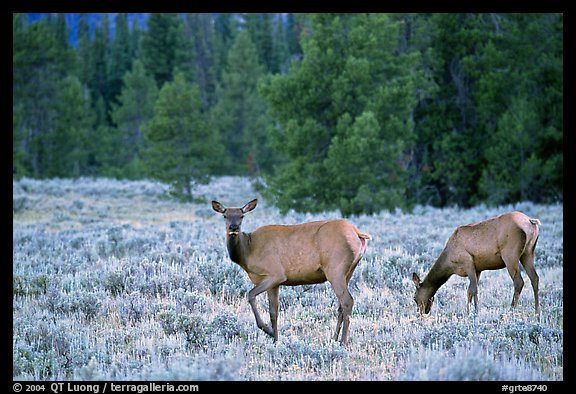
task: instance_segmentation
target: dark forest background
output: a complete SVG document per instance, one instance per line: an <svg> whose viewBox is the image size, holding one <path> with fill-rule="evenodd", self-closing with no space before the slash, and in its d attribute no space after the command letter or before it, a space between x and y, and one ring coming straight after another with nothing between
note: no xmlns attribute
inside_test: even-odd
<svg viewBox="0 0 576 394"><path fill-rule="evenodd" d="M340 209L344 215L398 208L409 209L416 204L470 206L481 203L503 204L521 201L544 203L563 201L563 14L548 13L512 14L280 14L262 13L178 14L174 13L120 14L13 14L13 176L39 178L98 176L128 179L153 178L169 183L175 196L192 200L195 185L220 175L247 175L281 210L314 211Z"/></svg>

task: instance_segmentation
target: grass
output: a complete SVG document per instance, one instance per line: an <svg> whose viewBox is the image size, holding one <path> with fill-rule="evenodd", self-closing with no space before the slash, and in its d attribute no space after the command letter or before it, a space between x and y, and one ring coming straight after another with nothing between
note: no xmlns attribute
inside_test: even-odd
<svg viewBox="0 0 576 394"><path fill-rule="evenodd" d="M280 288L279 343L275 343L257 328L245 294L252 287L245 272L229 260L224 243L224 224L221 216L212 211L209 201L216 198L227 206L240 206L257 196L246 178L220 177L196 190L205 203L184 204L164 198L167 186L149 181L118 181L106 179L44 180L23 179L13 183L13 378L19 380L456 380L563 380L563 206L526 203L497 207L478 206L471 209L418 207L411 213L390 212L352 217L351 221L374 238L351 280L350 289L355 300L347 349L331 339L336 322L337 302L329 284ZM465 314L467 279L454 276L438 291L430 316L423 318L417 316L411 272L425 276L456 225L478 221L510 210L520 210L542 221L535 262L540 278L541 318L534 317L534 301L529 279L523 271L525 286L517 309L509 310L514 285L505 270L484 272L479 285L479 314ZM245 217L243 231L251 231L266 223L293 223L339 217L338 212L283 215L261 198L257 209ZM266 298L259 296L262 315L268 320Z"/></svg>

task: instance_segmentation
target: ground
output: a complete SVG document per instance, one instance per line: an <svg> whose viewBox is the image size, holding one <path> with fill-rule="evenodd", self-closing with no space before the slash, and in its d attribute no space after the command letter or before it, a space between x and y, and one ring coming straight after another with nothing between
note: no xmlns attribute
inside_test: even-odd
<svg viewBox="0 0 576 394"><path fill-rule="evenodd" d="M243 231L251 231L264 224L288 224L341 217L337 211L314 214L289 213L284 216L253 190L247 177L221 177L195 190L204 203L177 203L164 196L167 186L150 181L119 181L107 179L43 180L24 179L13 182L13 378L32 380L279 380L563 380L563 206L526 203L497 207L478 206L470 209L418 207L411 213L384 212L347 218L373 238L349 285L355 301L347 348L332 340L337 317L337 301L329 284L280 288L279 343L257 329L246 295L251 286L246 274L227 257L223 216L212 211L210 200L215 199L227 206L240 206L259 196L259 206L244 219ZM479 285L479 314L469 316L465 311L467 279L453 276L438 292L429 317L419 317L413 300L414 286L410 275L416 271L423 279L455 227L517 209L542 221L535 262L540 278L541 319L534 316L534 301L529 278L521 271L526 283L517 309L510 310L514 284L505 270L484 272ZM259 296L262 317L268 320L265 294Z"/></svg>

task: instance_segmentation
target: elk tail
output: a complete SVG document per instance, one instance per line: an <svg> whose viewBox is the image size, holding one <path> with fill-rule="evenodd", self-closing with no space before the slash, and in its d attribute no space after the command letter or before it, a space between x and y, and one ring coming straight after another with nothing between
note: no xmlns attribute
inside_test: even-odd
<svg viewBox="0 0 576 394"><path fill-rule="evenodd" d="M372 236L370 234L361 232L358 231L357 234L360 239L367 240L372 240Z"/></svg>
<svg viewBox="0 0 576 394"><path fill-rule="evenodd" d="M360 258L363 256L366 251L367 245L367 240L371 240L372 239L371 235L367 233L361 232L357 230L357 235L361 242L361 247L359 253Z"/></svg>

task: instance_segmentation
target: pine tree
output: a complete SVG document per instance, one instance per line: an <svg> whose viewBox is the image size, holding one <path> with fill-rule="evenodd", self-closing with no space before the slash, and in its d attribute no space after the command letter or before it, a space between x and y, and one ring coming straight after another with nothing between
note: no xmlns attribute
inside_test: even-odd
<svg viewBox="0 0 576 394"><path fill-rule="evenodd" d="M483 21L477 14L434 14L430 18L432 41L430 45L435 54L441 60L434 66L435 77L439 87L433 99L427 103L428 108L420 113L424 120L418 124L418 135L425 136L419 142L427 145L427 162L421 166L430 170L425 174L427 186L434 190L437 197L434 202L440 205L451 205L470 206L478 192L478 180L481 175L482 164L479 160L486 144L485 132L474 104L474 93L477 80L474 73L478 66L482 45L490 33Z"/></svg>
<svg viewBox="0 0 576 394"><path fill-rule="evenodd" d="M174 80L165 84L160 91L154 110L154 116L144 129L144 134L147 144L145 152L145 162L148 175L168 183L172 186L173 195L186 200L191 200L194 184L208 182L212 173L222 157L221 145L218 136L210 125L206 114L201 112L201 102L199 89L197 85L188 83L182 72L177 72L174 76Z"/></svg>
<svg viewBox="0 0 576 394"><path fill-rule="evenodd" d="M195 13L186 15L185 24L185 31L187 39L190 41L191 51L190 59L193 78L200 88L203 106L205 110L211 107L214 103L216 99L217 69L216 64L217 60L217 55L214 30L212 20L212 16L209 14Z"/></svg>
<svg viewBox="0 0 576 394"><path fill-rule="evenodd" d="M562 157L560 116L548 116L562 107L561 91L562 71L562 27L560 14L435 14L427 18L422 36L430 37L428 52L432 54L429 71L439 86L435 95L420 106L417 111L418 167L423 170L418 178L419 190L428 190L415 197L421 203L472 205L487 199L492 203L511 202L526 194L526 188L519 185L520 179L505 175L504 167L520 170L519 158L511 158L509 163L494 152L514 152L513 139L507 138L502 125L509 125L511 135L518 129L530 130L530 145L535 150L534 162L538 162L522 181L530 183L531 197L538 201L562 199ZM521 114L528 107L535 111L536 119ZM516 122L522 121L529 122L523 126ZM548 138L542 130L549 130ZM549 110L547 103L553 103Z"/></svg>
<svg viewBox="0 0 576 394"><path fill-rule="evenodd" d="M189 80L192 80L191 69L185 65L187 55L189 55L188 43L184 39L183 23L179 15L175 13L151 13L147 21L147 30L143 33L142 38L140 52L140 58L148 73L153 76L159 88L165 83L172 80L172 75L176 69L185 72Z"/></svg>
<svg viewBox="0 0 576 394"><path fill-rule="evenodd" d="M491 135L490 142L484 153L489 164L484 168L480 182L481 189L485 194L486 202L494 204L503 204L518 201L526 201L531 197L538 172L538 168L541 164L536 155L535 145L536 141L533 137L538 131L539 124L534 105L526 98L515 99L511 106L500 118L495 132Z"/></svg>
<svg viewBox="0 0 576 394"><path fill-rule="evenodd" d="M252 41L256 47L260 64L264 65L266 71L273 71L274 67L273 39L272 22L272 14L264 13L248 13L243 15L245 29L249 32Z"/></svg>
<svg viewBox="0 0 576 394"><path fill-rule="evenodd" d="M304 24L303 20L304 16L302 15L296 15L292 13L288 13L286 23L286 37L288 53L292 56L300 56L302 53L302 49L300 45L300 37L302 33Z"/></svg>
<svg viewBox="0 0 576 394"><path fill-rule="evenodd" d="M219 91L219 100L212 112L213 122L226 144L227 167L224 171L228 173L255 175L262 166L269 167L272 160L266 137L266 132L269 122L266 115L265 103L257 90L257 85L260 77L264 76L264 67L258 62L258 54L247 30L239 32L229 52Z"/></svg>
<svg viewBox="0 0 576 394"><path fill-rule="evenodd" d="M117 97L120 93L122 86L122 79L125 74L130 68L133 60L130 51L130 39L129 35L127 13L118 13L115 22L115 34L111 47L107 77L107 90L111 101L109 106L112 108L112 104L117 103Z"/></svg>
<svg viewBox="0 0 576 394"><path fill-rule="evenodd" d="M132 69L125 74L122 80L123 87L118 99L118 104L114 104L111 116L116 126L115 130L109 132L107 139L103 139L103 149L100 157L104 167L102 173L106 175L117 176L129 178L138 178L144 175L141 163L140 150L143 146L143 126L152 119L154 105L158 95L158 91L154 79L147 75L141 62L137 59L133 64Z"/></svg>
<svg viewBox="0 0 576 394"><path fill-rule="evenodd" d="M60 61L60 52L55 36L54 25L47 19L41 20L29 25L24 26L22 18L16 14L13 18L13 124L17 127L13 131L13 142L18 147L20 162L14 167L24 173L16 174L42 178L47 176L54 154L50 141L55 128L55 124L58 114L57 106L59 82L64 76L65 67Z"/></svg>
<svg viewBox="0 0 576 394"><path fill-rule="evenodd" d="M80 15L78 31L78 46L77 50L79 61L79 78L82 84L87 87L90 85L92 75L91 44L89 28L86 18L86 14L82 13Z"/></svg>
<svg viewBox="0 0 576 394"><path fill-rule="evenodd" d="M269 179L271 195L281 209L309 210L340 209L347 214L392 209L398 204L405 206L405 184L407 177L405 154L409 154L413 138L413 112L417 103L416 92L425 86L419 67L420 58L417 52L398 52L399 24L384 14L333 15L316 14L311 16L313 33L302 41L304 57L301 62L293 63L289 74L272 76L261 89L271 108L273 117L279 122L281 128L270 134L275 146L287 159ZM361 140L362 127L370 128L369 139L384 147L376 149ZM343 165L337 164L337 158L345 153L361 157L362 164L342 156ZM370 200L366 193L385 189L389 199L377 194ZM377 177L367 176L367 168L377 173ZM348 160L361 166L348 165Z"/></svg>
<svg viewBox="0 0 576 394"><path fill-rule="evenodd" d="M137 18L134 18L132 22L132 26L130 30L129 49L130 54L132 59L140 58L140 43L142 32L140 24Z"/></svg>
<svg viewBox="0 0 576 394"><path fill-rule="evenodd" d="M558 14L491 14L493 37L484 48L477 72L476 108L484 123L484 129L488 131L488 143L483 156L485 163L480 184L479 197L495 204L499 204L528 199L539 202L562 200L563 149L562 144L562 84L563 76L562 53L562 16Z"/></svg>
<svg viewBox="0 0 576 394"><path fill-rule="evenodd" d="M215 46L216 56L215 56L218 60L215 66L216 68L215 73L218 81L220 80L223 67L229 50L239 29L238 28L238 22L235 14L229 13L219 13L214 19Z"/></svg>
<svg viewBox="0 0 576 394"><path fill-rule="evenodd" d="M361 212L370 213L375 213L382 207L398 207L406 205L403 201L406 186L403 180L402 169L393 162L385 160L373 160L379 157L399 157L403 146L397 143L389 144L381 138L381 128L374 113L367 111L358 116L353 122L350 116L346 115L341 118L337 127L336 135L333 139L326 158L323 163L328 177L331 181L331 189L332 195L328 195L329 199L337 204L343 215L348 215Z"/></svg>
<svg viewBox="0 0 576 394"><path fill-rule="evenodd" d="M25 88L26 77L20 68L25 62L24 58L25 40L26 33L24 25L24 15L19 13L14 13L13 16L13 112L13 177L18 178L30 173L29 162L28 163L29 156L25 145L27 132L25 124L26 95L21 92Z"/></svg>
<svg viewBox="0 0 576 394"><path fill-rule="evenodd" d="M94 154L95 144L90 134L94 120L89 101L85 96L80 82L76 76L69 76L60 81L58 86L55 107L57 114L54 131L44 142L51 148L51 159L46 171L47 177L78 177L89 173L89 157Z"/></svg>
<svg viewBox="0 0 576 394"><path fill-rule="evenodd" d="M102 100L103 106L101 113L97 118L96 126L106 126L110 125L109 111L112 98L108 83L110 47L109 21L108 14L102 14L101 24L94 30L94 37L91 44L91 54L90 58L91 64L90 68L91 74L88 84L92 103L97 104Z"/></svg>
<svg viewBox="0 0 576 394"><path fill-rule="evenodd" d="M286 72L288 68L288 64L290 56L288 50L288 46L287 37L285 29L285 24L283 19L281 15L277 18L275 18L275 28L273 34L272 63L270 71L272 73Z"/></svg>
<svg viewBox="0 0 576 394"><path fill-rule="evenodd" d="M77 75L78 71L78 61L76 53L69 43L69 29L66 20L65 15L61 13L58 13L53 28L55 39L56 50L58 54L59 59L58 63L64 73L67 74Z"/></svg>

